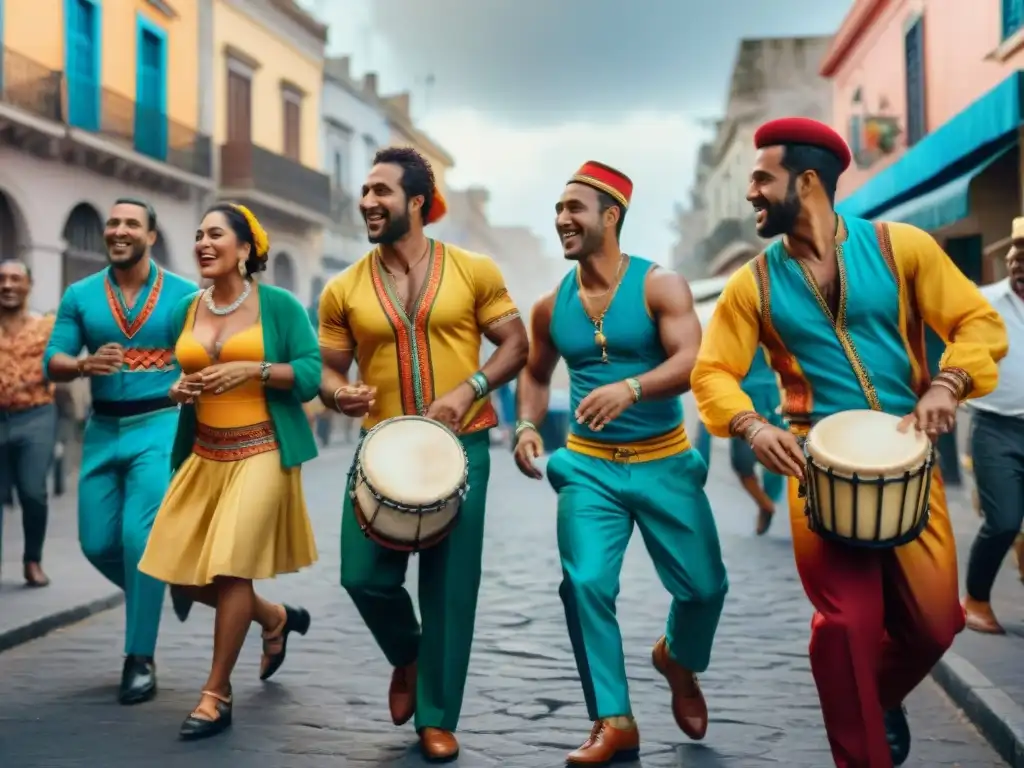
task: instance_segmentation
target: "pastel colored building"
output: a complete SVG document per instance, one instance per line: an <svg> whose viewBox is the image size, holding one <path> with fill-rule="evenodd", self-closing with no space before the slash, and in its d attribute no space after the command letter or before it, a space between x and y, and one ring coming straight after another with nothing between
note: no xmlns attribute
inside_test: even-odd
<svg viewBox="0 0 1024 768"><path fill-rule="evenodd" d="M106 265L103 229L108 210L116 198L127 195L148 199L158 212L159 236L154 257L177 272L194 273L191 244L197 219L214 186L210 139L199 120L199 7L195 1L147 0L0 0L0 18L4 47L0 99L0 256L18 256L30 262L35 274L34 308L54 310L66 285Z"/></svg>
<svg viewBox="0 0 1024 768"><path fill-rule="evenodd" d="M295 293L304 302L310 301L312 281L320 274L324 231L329 227L331 210L330 179L321 170L321 104L327 28L292 0L213 0L208 62L209 71L199 91L206 93L212 115L219 198L248 205L267 228L271 243L270 265L265 279Z"/></svg>
<svg viewBox="0 0 1024 768"><path fill-rule="evenodd" d="M856 159L840 182L838 211L867 218L906 221L930 231L970 278L984 284L1004 275L1003 259L1012 218L1022 212L1021 128L1024 123L1024 75L1024 0L857 0L835 35L820 72L832 82L833 125L847 138Z"/></svg>

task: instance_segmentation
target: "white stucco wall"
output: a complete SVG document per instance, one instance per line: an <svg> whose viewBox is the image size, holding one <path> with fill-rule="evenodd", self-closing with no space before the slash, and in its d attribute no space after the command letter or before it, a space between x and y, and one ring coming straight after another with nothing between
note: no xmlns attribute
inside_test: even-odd
<svg viewBox="0 0 1024 768"><path fill-rule="evenodd" d="M80 203L90 204L104 220L112 203L120 196L135 196L150 201L157 213L159 228L166 242L168 258L171 270L195 279L197 274L193 257L194 233L203 209L202 202L198 194L189 200L182 200L153 192L64 163L37 158L3 146L0 150L0 187L13 207L18 226L19 255L29 262L33 270L35 285L31 300L32 308L39 311L56 309L62 293L62 254L66 246L61 236L69 213Z"/></svg>

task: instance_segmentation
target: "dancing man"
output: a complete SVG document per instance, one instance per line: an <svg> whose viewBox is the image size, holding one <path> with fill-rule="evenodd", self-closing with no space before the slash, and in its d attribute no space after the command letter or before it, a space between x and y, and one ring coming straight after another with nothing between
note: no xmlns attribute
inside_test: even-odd
<svg viewBox="0 0 1024 768"><path fill-rule="evenodd" d="M799 489L804 463L800 440L818 420L840 411L869 408L904 417L901 429L913 426L933 439L952 428L959 401L993 391L1008 340L999 316L929 235L907 224L873 222L835 215L834 201L838 178L852 160L849 148L831 128L806 118L786 118L761 125L755 136L756 158L747 193L761 237L784 236L730 278L708 327L693 376L693 389L703 421L715 436L745 438L767 469L790 476L789 503L796 563L805 591L816 610L812 624L810 659L834 760L839 768L884 768L904 762L910 750L910 734L902 701L925 676L964 627L964 615L958 599L957 560L941 474L933 472L928 527L913 542L891 550L858 549L826 541L809 529ZM740 386L761 343L767 347L782 384L790 432L767 423ZM933 328L948 345L937 377L930 382L924 352L924 322Z"/></svg>
<svg viewBox="0 0 1024 768"><path fill-rule="evenodd" d="M458 523L445 541L419 554L421 630L404 584L409 554L384 548L362 534L348 494L343 503L341 580L393 669L389 693L390 715L397 726L414 717L423 755L434 761L454 761L460 748L454 735L460 714L471 649L480 576L486 494L490 468L489 431L499 423L488 394L515 377L525 363L528 346L526 330L497 265L489 258L426 237L423 226L438 221L446 212L446 203L436 188L430 164L412 148L391 148L379 151L362 190L360 206L370 241L378 246L327 284L320 301L320 342L324 368L321 397L325 405L349 417L362 418L364 430L391 417L420 414L443 423L459 435L468 456L470 489L462 501ZM497 345L494 353L480 369L481 337ZM347 375L354 359L365 383L350 384Z"/></svg>
<svg viewBox="0 0 1024 768"><path fill-rule="evenodd" d="M547 413L551 378L560 357L568 364L573 419L567 446L556 451L547 463L549 481L558 494L557 533L563 576L560 592L589 717L595 723L589 738L566 758L571 765L599 765L636 756L640 735L631 711L620 630L614 614L623 558L636 521L661 580L673 598L664 635L653 645L653 664L671 686L673 715L680 728L692 739L702 739L707 729L707 708L696 675L706 669L728 586L715 523L704 489L708 468L687 440L680 396L689 388L690 373L701 341L701 329L687 281L641 257L623 254L618 241L632 192L632 183L625 175L600 163L588 162L570 179L556 207L556 224L566 259L577 263L553 292L540 299L532 311L530 359L519 380L515 460L527 477L542 478L533 461L544 451L538 428Z"/></svg>
<svg viewBox="0 0 1024 768"><path fill-rule="evenodd" d="M92 411L85 428L78 494L79 537L84 555L107 578L125 591L126 611L125 657L119 695L121 704L136 704L152 699L157 689L154 657L165 585L139 571L137 566L147 545L150 530L170 480L172 448L179 412L167 394L181 373L173 355L175 340L170 319L177 302L197 291L197 285L162 269L149 255L157 236L157 214L147 202L123 197L113 205L104 229L110 267L68 286L59 306L54 329L44 357L44 369L52 381L63 382L86 376L90 380ZM79 358L83 346L89 354Z"/></svg>

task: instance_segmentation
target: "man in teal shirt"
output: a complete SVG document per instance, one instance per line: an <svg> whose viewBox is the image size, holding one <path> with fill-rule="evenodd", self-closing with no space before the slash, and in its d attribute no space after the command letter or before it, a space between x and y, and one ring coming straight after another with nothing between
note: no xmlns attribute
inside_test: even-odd
<svg viewBox="0 0 1024 768"><path fill-rule="evenodd" d="M135 704L150 700L156 692L155 650L165 585L139 572L137 566L147 544L149 532L169 482L171 470L170 456L179 412L167 394L181 373L175 359L170 314L181 299L198 291L197 285L159 267L149 255L157 236L156 213L147 202L124 197L113 205L104 227L109 267L68 287L59 306L54 329L43 360L44 371L52 381L63 382L86 376L90 381L92 408L85 430L79 482L79 535L83 553L104 576L124 590L126 607L125 657L119 694L121 704ZM78 357L84 347L89 354Z"/></svg>

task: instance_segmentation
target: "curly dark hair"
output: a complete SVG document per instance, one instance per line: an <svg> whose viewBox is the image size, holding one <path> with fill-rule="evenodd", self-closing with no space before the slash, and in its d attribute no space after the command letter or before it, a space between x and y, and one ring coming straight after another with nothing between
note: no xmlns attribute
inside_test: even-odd
<svg viewBox="0 0 1024 768"><path fill-rule="evenodd" d="M206 215L216 212L223 215L239 241L250 245L250 253L245 263L246 276L250 277L267 269L267 259L259 258L254 236L251 228L245 216L230 203L218 203L206 210Z"/></svg>
<svg viewBox="0 0 1024 768"><path fill-rule="evenodd" d="M401 181L401 185L407 201L416 196L422 196L424 201L420 211L424 223L428 218L434 199L435 176L430 163L422 154L410 147L389 147L378 151L374 158L373 164L392 164L400 166L403 171Z"/></svg>

